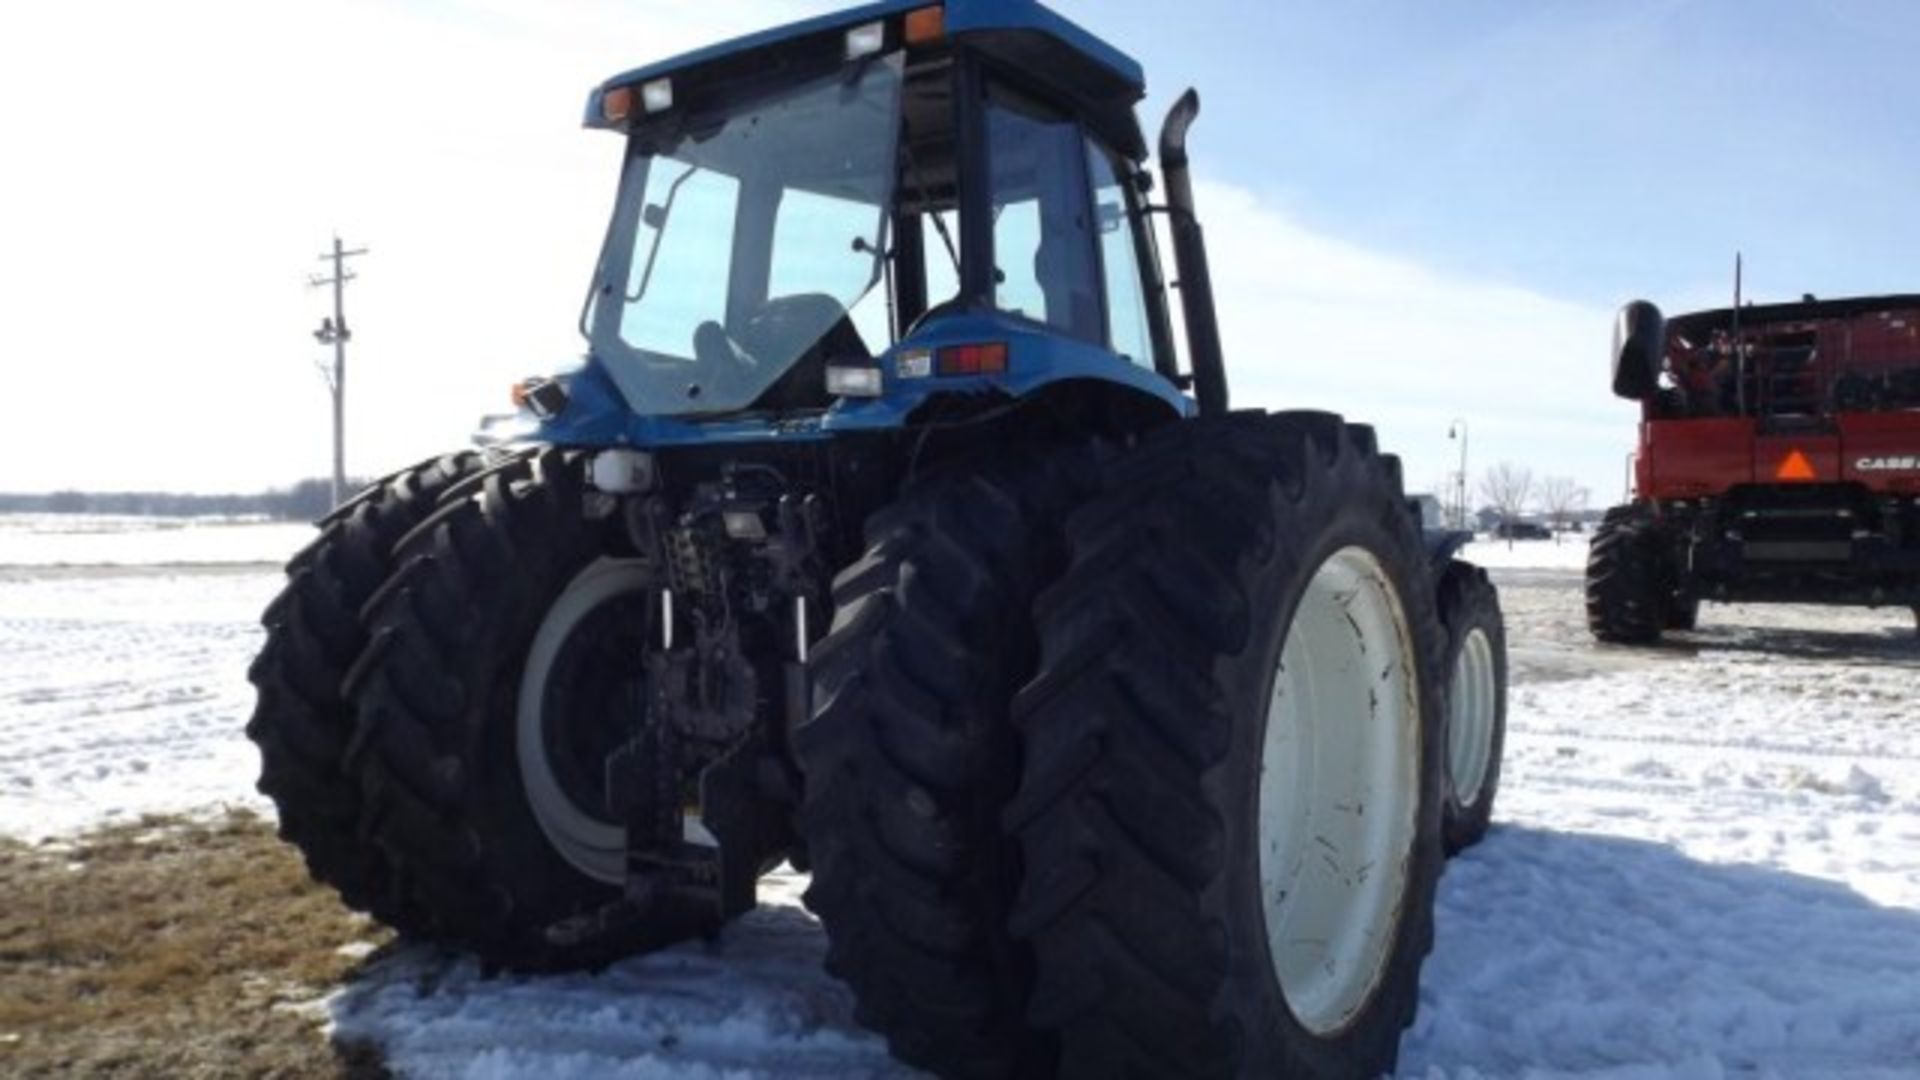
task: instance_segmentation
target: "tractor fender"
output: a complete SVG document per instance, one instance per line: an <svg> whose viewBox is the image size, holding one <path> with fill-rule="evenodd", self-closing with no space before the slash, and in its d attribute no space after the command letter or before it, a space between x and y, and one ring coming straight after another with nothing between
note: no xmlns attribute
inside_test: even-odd
<svg viewBox="0 0 1920 1080"><path fill-rule="evenodd" d="M1462 530L1443 530L1427 529L1422 532L1423 543L1431 566L1437 575L1474 538L1474 533Z"/></svg>

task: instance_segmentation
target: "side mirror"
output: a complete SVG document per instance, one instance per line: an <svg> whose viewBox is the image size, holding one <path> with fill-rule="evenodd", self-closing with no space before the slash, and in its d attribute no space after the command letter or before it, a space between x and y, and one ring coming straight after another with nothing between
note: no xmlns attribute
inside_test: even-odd
<svg viewBox="0 0 1920 1080"><path fill-rule="evenodd" d="M1651 398L1658 390L1658 378L1665 349L1665 322L1661 311L1649 301L1637 300L1626 304L1617 315L1612 344L1613 366L1613 390L1619 397L1639 401Z"/></svg>

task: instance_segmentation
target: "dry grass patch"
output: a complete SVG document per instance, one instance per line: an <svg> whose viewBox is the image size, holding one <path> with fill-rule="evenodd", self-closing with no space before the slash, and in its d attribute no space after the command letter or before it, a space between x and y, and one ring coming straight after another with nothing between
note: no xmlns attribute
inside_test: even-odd
<svg viewBox="0 0 1920 1080"><path fill-rule="evenodd" d="M236 813L212 823L156 818L38 847L0 837L0 1071L13 1075L238 1076L384 1076L377 1054L365 1047L329 1047L321 1030L326 1014L320 1000L361 962L341 949L355 942L385 942L387 933L344 908L332 892L311 882L297 854L276 838L270 825L253 814Z"/></svg>

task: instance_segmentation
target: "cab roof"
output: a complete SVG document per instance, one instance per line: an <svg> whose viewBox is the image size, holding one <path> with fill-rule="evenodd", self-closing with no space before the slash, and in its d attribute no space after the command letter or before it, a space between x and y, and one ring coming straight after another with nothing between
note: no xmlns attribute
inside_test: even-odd
<svg viewBox="0 0 1920 1080"><path fill-rule="evenodd" d="M1028 31L1044 34L1095 62L1114 78L1130 87L1136 96L1144 93L1144 72L1137 61L1081 27L1034 0L944 0L946 34L954 36L977 32ZM935 5L935 0L882 0L872 3L750 34L628 71L607 79L595 93L594 103L604 90L670 76L735 54L770 48L818 33L848 28ZM590 124L598 115L589 113Z"/></svg>

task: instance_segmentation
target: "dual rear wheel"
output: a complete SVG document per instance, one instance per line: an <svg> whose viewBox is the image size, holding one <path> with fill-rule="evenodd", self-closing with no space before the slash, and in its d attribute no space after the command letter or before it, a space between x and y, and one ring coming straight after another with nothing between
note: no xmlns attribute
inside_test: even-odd
<svg viewBox="0 0 1920 1080"><path fill-rule="evenodd" d="M1246 415L1160 431L1111 470L1106 492L1068 521L1073 563L1036 607L1043 663L1012 709L1027 752L1021 788L1006 816L1026 863L1013 929L1038 957L1032 1020L1060 1037L1060 1073L1072 1076L1376 1075L1391 1068L1416 1004L1418 971L1432 940L1432 899L1441 864L1442 644L1424 552L1399 490L1397 461L1377 454L1370 431L1322 414Z"/></svg>
<svg viewBox="0 0 1920 1080"><path fill-rule="evenodd" d="M284 834L304 851L316 876L406 935L472 949L491 965L533 970L586 966L716 929L712 912L666 903L645 921L586 941L559 941L548 931L562 921L593 915L618 897L625 874L625 834L606 767L608 754L635 735L647 691L643 661L654 629L656 580L631 550L617 521L591 516L578 456L549 449L487 466L471 455L410 469L376 486L328 526L312 551L295 560L286 594L268 611L269 641L253 671L261 696L249 733L262 748L262 789L275 798ZM311 767L289 782L286 746L304 739L320 705L326 706L326 771ZM314 626L315 596L325 599L331 638ZM382 523L377 535L359 521L370 516Z"/></svg>
<svg viewBox="0 0 1920 1080"><path fill-rule="evenodd" d="M813 711L793 740L807 795L797 824L811 858L812 882L805 899L829 931L828 968L855 990L859 1020L886 1037L895 1056L946 1076L1048 1076L1055 1056L1054 1039L1025 1021L1033 966L1032 949L1005 933L1020 875L1019 854L1003 837L998 817L1020 776L1021 748L1007 717L1008 702L1035 669L1039 648L1028 612L1035 597L1067 560L1060 519L1092 486L1099 450L1085 448L986 463L968 460L931 472L866 524L867 553L836 578L834 625L812 656Z"/></svg>
<svg viewBox="0 0 1920 1080"><path fill-rule="evenodd" d="M276 801L281 836L302 851L312 876L335 887L349 905L391 922L405 915L393 898L393 875L383 855L360 836L361 792L346 763L358 713L341 689L345 674L367 645L367 635L358 615L386 579L397 543L431 514L444 496L485 468L479 454L460 453L430 460L380 479L319 522L319 536L287 564L287 585L262 616L267 640L248 671L257 692L257 707L246 728L263 758L258 790Z"/></svg>
<svg viewBox="0 0 1920 1080"><path fill-rule="evenodd" d="M868 557L841 575L835 628L816 663L815 715L797 740L809 801L801 823L816 861L810 897L866 1020L907 1060L947 1075L1224 1076L1259 1070L1321 1076L1371 1076L1390 1068L1416 1003L1418 968L1431 943L1433 890L1440 869L1445 651L1421 544L1400 495L1396 462L1375 452L1370 431L1322 414L1250 415L1173 425L1101 463L1084 492L1049 491L1071 514L987 513L1018 497L946 490L875 519Z"/></svg>
<svg viewBox="0 0 1920 1080"><path fill-rule="evenodd" d="M860 1015L904 1059L948 1075L1372 1075L1390 1069L1416 1001L1449 808L1483 811L1495 777L1469 760L1495 744L1483 714L1456 705L1486 700L1485 664L1497 645L1483 624L1454 660L1394 459L1378 454L1370 431L1324 414L1239 415L1166 426L1121 454L1081 448L1014 462L938 469L867 526L868 552L835 581L835 625L812 657L813 715L794 735L806 796L797 824L814 864L809 900L830 933L830 966L854 987ZM617 896L624 843L601 771L611 735L584 718L639 714L650 580L614 529L590 521L576 462L549 450L473 477L387 544L383 584L358 599L358 660L340 678L338 773L351 778L350 834L381 869L364 880L380 916L409 934L470 946L492 962L530 969L575 966L714 929L699 913L665 911L633 937L582 951L556 946L545 929ZM262 691L262 748L287 728ZM311 808L283 786L283 820Z"/></svg>

